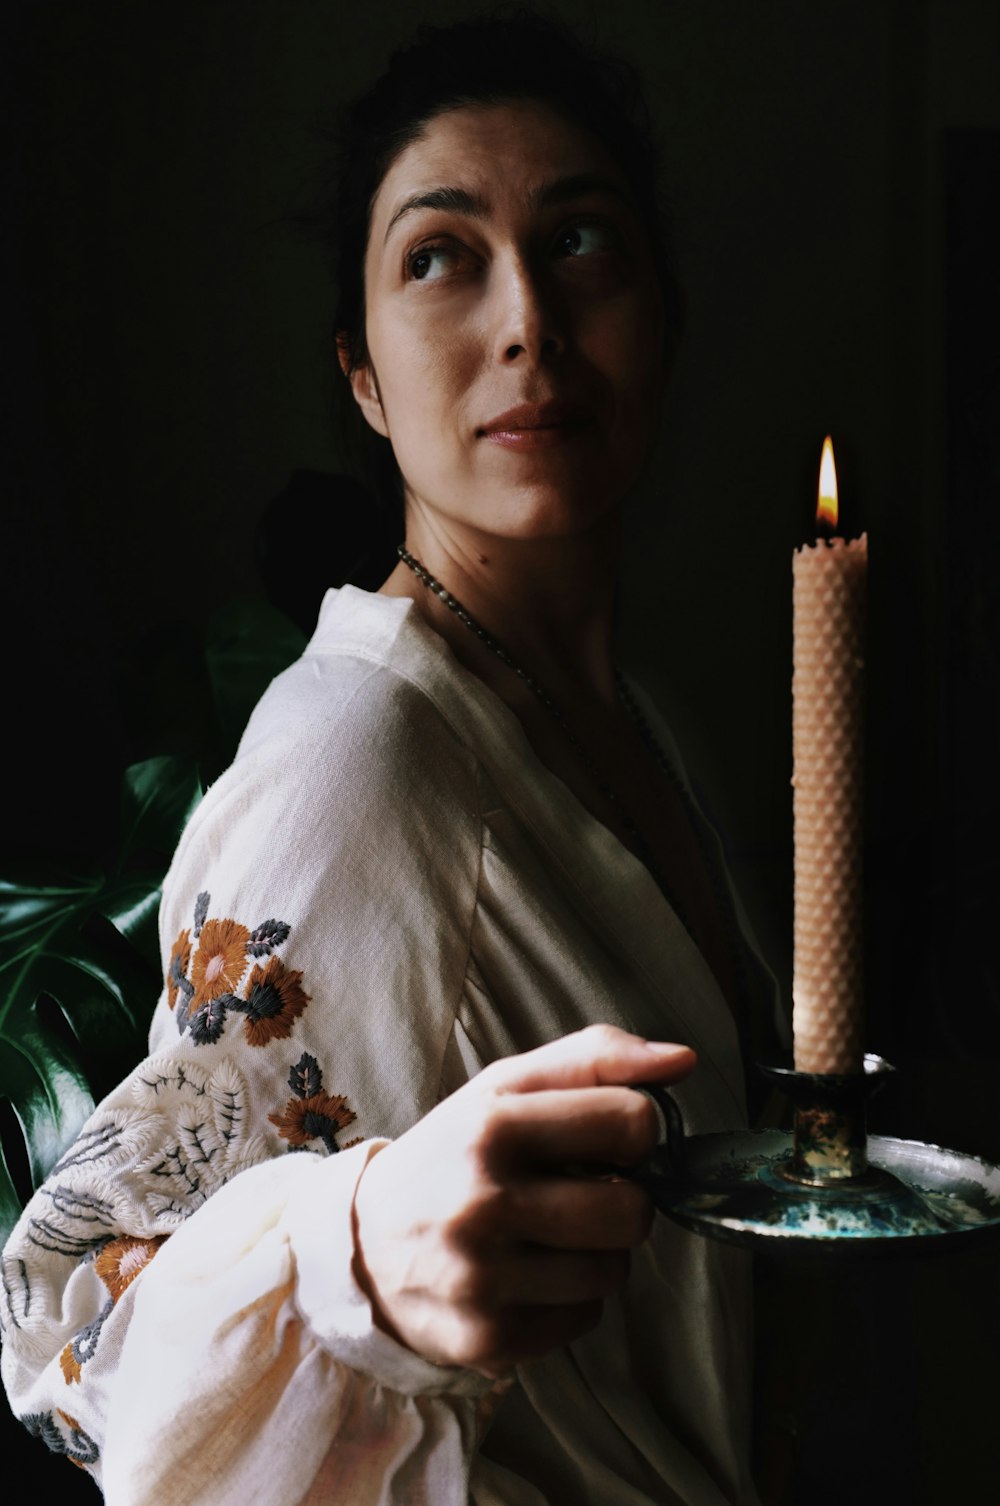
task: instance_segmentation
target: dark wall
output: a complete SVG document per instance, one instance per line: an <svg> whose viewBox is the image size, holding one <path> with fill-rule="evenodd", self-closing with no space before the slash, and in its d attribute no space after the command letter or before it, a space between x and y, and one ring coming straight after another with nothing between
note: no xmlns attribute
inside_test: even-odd
<svg viewBox="0 0 1000 1506"><path fill-rule="evenodd" d="M666 703L723 828L762 942L787 992L791 966L790 569L792 550L811 534L820 444L834 435L846 532L870 535L867 944L870 1045L897 1061L900 1081L882 1096L876 1128L999 1158L1000 1005L990 936L997 892L996 587L990 567L1000 528L997 239L1000 11L990 0L625 0L615 5L555 5L642 64L660 127L689 321L657 451L635 501L624 569L624 649ZM332 425L331 288L323 255L291 222L315 197L325 153L315 128L420 19L467 15L468 3L342 7L331 0L212 0L174 5L50 2L7 8L5 67L15 100L5 247L3 530L7 645L5 857L52 859L94 851L106 838L123 763L156 752L202 748L207 705L200 641L213 610L238 595L265 595L257 545L265 527L266 584L310 613L324 581L316 535L294 511L268 512L294 471L340 472L346 464ZM865 1294L835 1278L820 1283L800 1429L808 1506L840 1498L818 1465L829 1443L820 1416L861 1416L880 1394L884 1428L864 1444L872 1499L891 1500L887 1479L908 1480L906 1500L964 1499L1000 1480L987 1456L986 1377L1000 1329L988 1266L957 1260L892 1281L872 1273ZM762 1288L773 1353L791 1354L808 1292L765 1272ZM923 1341L893 1360L920 1307ZM872 1372L849 1403L851 1365ZM816 1333L841 1356L822 1364ZM843 1353L842 1313L857 1345Z"/></svg>

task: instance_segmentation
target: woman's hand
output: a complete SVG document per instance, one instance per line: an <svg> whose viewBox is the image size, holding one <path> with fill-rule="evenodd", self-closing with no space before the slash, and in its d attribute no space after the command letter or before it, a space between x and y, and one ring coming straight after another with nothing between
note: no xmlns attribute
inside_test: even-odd
<svg viewBox="0 0 1000 1506"><path fill-rule="evenodd" d="M612 1026L597 1025L489 1066L371 1160L359 1183L355 1204L356 1271L382 1329L434 1363L467 1366L494 1378L521 1360L567 1344L598 1323L603 1300L627 1279L630 1251L650 1233L655 1208L646 1192L629 1180L580 1176L574 1167L634 1165L650 1154L658 1140L658 1115L650 1100L627 1085L680 1080L696 1065L691 1048L647 1041Z"/></svg>

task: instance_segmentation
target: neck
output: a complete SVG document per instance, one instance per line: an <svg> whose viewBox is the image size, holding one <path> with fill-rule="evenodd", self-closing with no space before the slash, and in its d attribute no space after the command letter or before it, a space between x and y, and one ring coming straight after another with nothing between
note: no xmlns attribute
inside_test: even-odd
<svg viewBox="0 0 1000 1506"><path fill-rule="evenodd" d="M547 686L552 694L582 693L612 706L616 701L613 648L615 570L619 548L620 519L604 520L593 532L579 536L544 539L505 539L471 529L443 528L439 522L411 510L407 520L407 548L420 564L451 593L480 625L504 646L514 661ZM462 621L401 561L380 590L384 594L410 596L433 627L443 635L464 660L489 654Z"/></svg>

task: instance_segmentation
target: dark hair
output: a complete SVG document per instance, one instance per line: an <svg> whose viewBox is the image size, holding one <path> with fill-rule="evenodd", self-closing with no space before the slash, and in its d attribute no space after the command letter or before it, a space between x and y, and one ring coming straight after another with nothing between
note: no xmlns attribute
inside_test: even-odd
<svg viewBox="0 0 1000 1506"><path fill-rule="evenodd" d="M500 6L481 16L446 25L423 25L390 56L385 72L343 111L337 131L336 186L330 214L337 297L334 324L336 340L347 352L351 371L366 364L364 264L373 202L391 164L435 116L454 108L524 98L541 100L596 136L611 154L626 179L647 232L666 312L666 362L681 331L682 305L672 267L668 217L659 185L659 156L649 113L635 67L598 49L562 21L524 6ZM401 517L402 481L389 442L362 421L369 478L382 507ZM361 419L352 398L348 400L349 426Z"/></svg>

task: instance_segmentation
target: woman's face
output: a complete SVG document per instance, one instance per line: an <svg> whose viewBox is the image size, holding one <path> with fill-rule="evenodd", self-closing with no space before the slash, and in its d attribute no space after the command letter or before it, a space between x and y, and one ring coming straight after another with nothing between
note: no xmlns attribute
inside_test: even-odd
<svg viewBox="0 0 1000 1506"><path fill-rule="evenodd" d="M404 479L408 505L436 516L438 523L507 538L549 537L585 531L618 507L641 469L657 421L664 378L663 308L646 233L621 173L599 141L540 102L516 102L456 109L433 119L390 167L375 198L365 265L366 334L371 363L352 378L356 396L373 427L390 439ZM501 416L524 404L530 411L498 423Z"/></svg>

